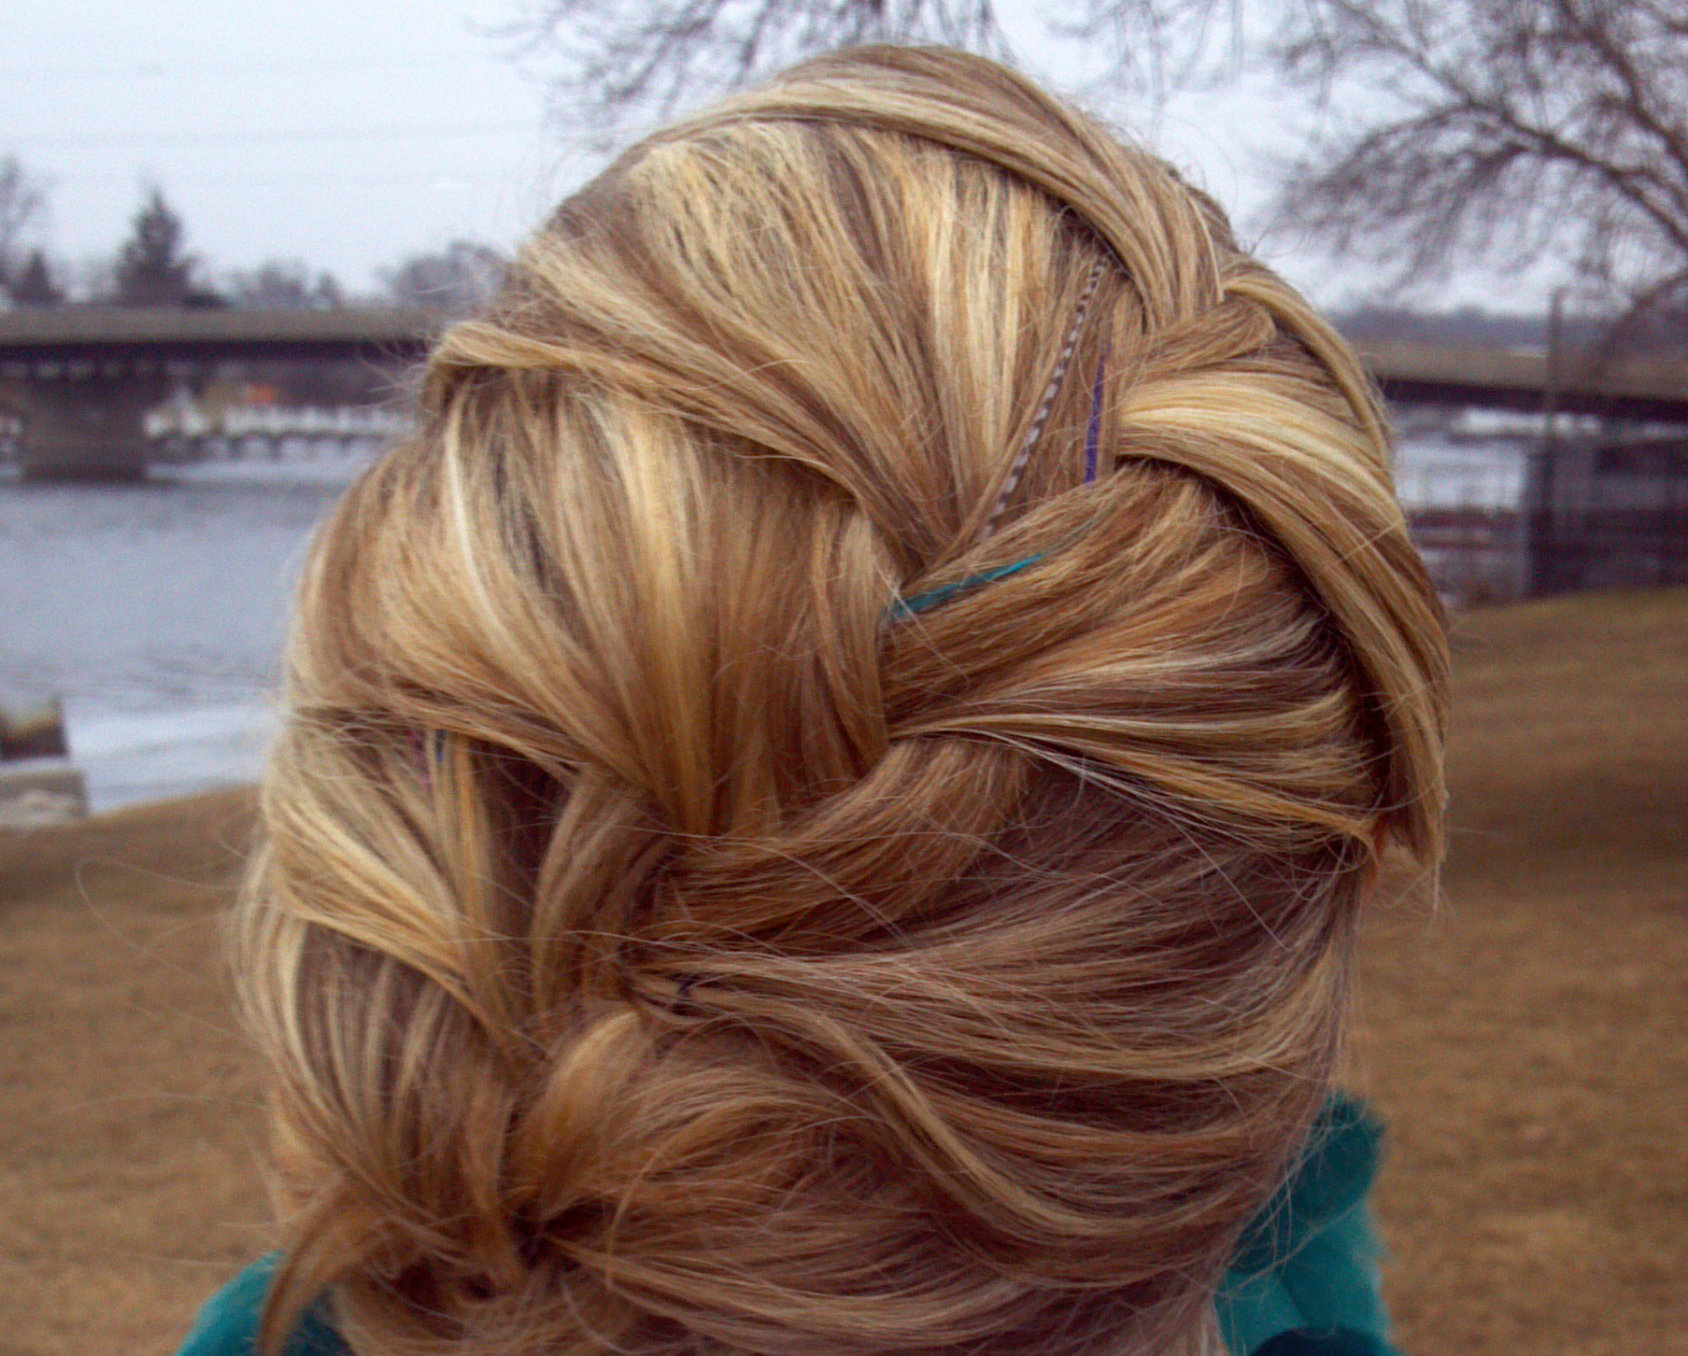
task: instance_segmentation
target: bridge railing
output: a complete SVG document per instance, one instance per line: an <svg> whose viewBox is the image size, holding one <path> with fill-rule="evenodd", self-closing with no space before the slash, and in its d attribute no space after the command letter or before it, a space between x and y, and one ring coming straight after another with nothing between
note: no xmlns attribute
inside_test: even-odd
<svg viewBox="0 0 1688 1356"><path fill-rule="evenodd" d="M263 437L268 439L328 437L342 439L386 439L400 435L410 427L410 418L397 410L375 406L230 406L210 411L193 404L167 405L148 413L142 425L148 440Z"/></svg>

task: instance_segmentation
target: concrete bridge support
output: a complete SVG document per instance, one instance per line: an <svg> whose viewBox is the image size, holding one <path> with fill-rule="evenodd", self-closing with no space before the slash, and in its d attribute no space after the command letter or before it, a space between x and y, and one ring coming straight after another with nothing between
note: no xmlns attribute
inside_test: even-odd
<svg viewBox="0 0 1688 1356"><path fill-rule="evenodd" d="M146 412L166 398L173 383L163 375L139 376L131 370L120 374L73 373L54 379L6 383L11 388L0 397L24 419L16 457L22 478L35 481L138 480L145 478L148 458L143 420Z"/></svg>

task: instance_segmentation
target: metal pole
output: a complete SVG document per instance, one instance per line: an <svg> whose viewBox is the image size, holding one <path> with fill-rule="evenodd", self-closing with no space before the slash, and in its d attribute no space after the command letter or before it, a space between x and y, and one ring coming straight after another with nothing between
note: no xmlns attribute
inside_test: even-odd
<svg viewBox="0 0 1688 1356"><path fill-rule="evenodd" d="M1527 598L1541 591L1543 572L1541 555L1559 550L1557 523L1552 504L1557 458L1558 410L1562 380L1564 287L1551 292L1547 331L1546 378L1543 392L1541 437L1531 474L1526 476L1525 497L1521 515L1522 541L1522 592Z"/></svg>

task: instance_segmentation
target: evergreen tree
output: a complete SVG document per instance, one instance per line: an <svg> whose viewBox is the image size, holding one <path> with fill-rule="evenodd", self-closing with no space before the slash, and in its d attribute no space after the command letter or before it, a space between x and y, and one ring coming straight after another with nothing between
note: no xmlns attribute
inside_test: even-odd
<svg viewBox="0 0 1688 1356"><path fill-rule="evenodd" d="M50 308L62 304L65 299L64 289L53 276L53 272L43 252L39 248L31 250L10 281L8 291L13 304L20 307Z"/></svg>
<svg viewBox="0 0 1688 1356"><path fill-rule="evenodd" d="M198 260L184 250L185 229L180 216L168 205L160 188L152 187L133 221L131 236L122 246L116 269L116 299L119 304L134 306L188 306L214 304L217 298L195 285L194 275Z"/></svg>
<svg viewBox="0 0 1688 1356"><path fill-rule="evenodd" d="M25 170L15 156L0 157L0 289L10 284L18 267L18 253L22 240L40 224L46 209L45 192L37 178Z"/></svg>

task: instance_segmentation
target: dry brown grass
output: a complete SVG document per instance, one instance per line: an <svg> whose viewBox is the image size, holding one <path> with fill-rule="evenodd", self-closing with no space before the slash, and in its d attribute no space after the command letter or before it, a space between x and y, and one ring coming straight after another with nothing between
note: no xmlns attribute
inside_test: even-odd
<svg viewBox="0 0 1688 1356"><path fill-rule="evenodd" d="M251 796L237 792L121 812L71 828L0 835L0 1078L6 1090L0 1148L0 1356L128 1356L172 1350L198 1300L262 1245L264 1206L254 1155L260 1139L252 1063L233 1032L220 976L216 914L227 903L251 824Z"/></svg>
<svg viewBox="0 0 1688 1356"><path fill-rule="evenodd" d="M1647 1356L1688 1353L1688 781L1688 591L1588 596L1471 613L1456 628L1456 723L1452 764L1454 837L1441 913L1384 913L1364 952L1364 1079L1392 1127L1393 1152L1379 1197L1385 1235L1395 1254L1387 1279L1403 1345L1416 1353Z"/></svg>
<svg viewBox="0 0 1688 1356"><path fill-rule="evenodd" d="M1379 1203L1393 1257L1388 1278L1402 1345L1419 1356L1663 1356L1688 1350L1688 998L1688 592L1574 599L1470 614L1459 625L1454 847L1443 910L1383 909L1366 946L1364 1027L1356 1068L1392 1126L1392 1152ZM217 963L216 914L226 904L250 830L250 797L226 793L120 813L73 828L0 836L0 1072L7 1090L0 1148L0 1356L83 1356L169 1351L205 1293L265 1245L253 1072L231 1025Z"/></svg>

